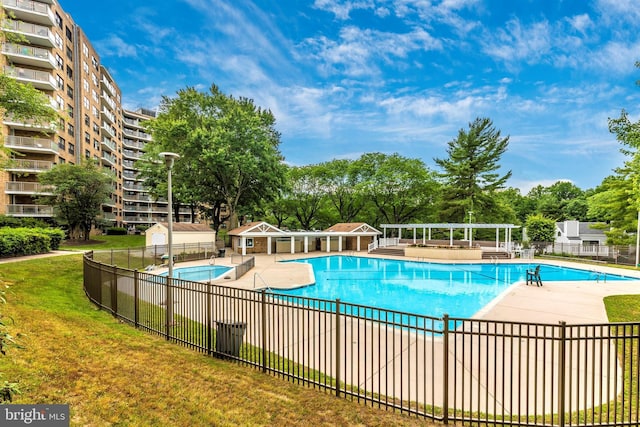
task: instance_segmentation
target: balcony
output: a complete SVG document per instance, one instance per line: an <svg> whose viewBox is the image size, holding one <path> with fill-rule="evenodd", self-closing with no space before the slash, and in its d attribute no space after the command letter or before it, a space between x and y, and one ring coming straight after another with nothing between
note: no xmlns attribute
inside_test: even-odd
<svg viewBox="0 0 640 427"><path fill-rule="evenodd" d="M2 48L2 53L7 56L12 63L19 64L48 69L52 69L56 68L56 62L54 57L48 49L41 48L11 43L3 43Z"/></svg>
<svg viewBox="0 0 640 427"><path fill-rule="evenodd" d="M28 41L30 45L36 45L41 46L54 47L55 45L54 35L48 27L36 24L6 19L3 22L5 26L5 30L9 32L21 35Z"/></svg>
<svg viewBox="0 0 640 427"><path fill-rule="evenodd" d="M115 152L117 151L116 143L105 137L103 137L101 141L102 148L108 150L106 151Z"/></svg>
<svg viewBox="0 0 640 427"><path fill-rule="evenodd" d="M114 114L109 111L104 105L101 111L103 118L107 119L110 122L108 123L114 124L116 123L116 119Z"/></svg>
<svg viewBox="0 0 640 427"><path fill-rule="evenodd" d="M128 138L123 138L123 144L124 146L140 150L144 150L146 145L145 143L137 141L132 140Z"/></svg>
<svg viewBox="0 0 640 427"><path fill-rule="evenodd" d="M33 160L23 159L11 159L5 169L10 172L33 173L38 173L47 171L51 170L54 164L52 161Z"/></svg>
<svg viewBox="0 0 640 427"><path fill-rule="evenodd" d="M103 212L102 215L103 219L110 221L116 221L116 219L117 219L115 214L111 212Z"/></svg>
<svg viewBox="0 0 640 427"><path fill-rule="evenodd" d="M51 1L39 2L28 0L2 0L2 6L14 16L16 20L32 22L44 25L51 26L55 25L55 18L51 9L47 3Z"/></svg>
<svg viewBox="0 0 640 427"><path fill-rule="evenodd" d="M115 138L116 136L116 130L112 126L105 122L103 122L102 131L107 134L110 138Z"/></svg>
<svg viewBox="0 0 640 427"><path fill-rule="evenodd" d="M53 207L46 205L38 205L16 204L8 204L7 207L7 215L11 216L28 217L53 217Z"/></svg>
<svg viewBox="0 0 640 427"><path fill-rule="evenodd" d="M147 133L140 131L135 131L130 129L124 128L123 131L124 134L133 137L140 139L149 140L151 140L151 135Z"/></svg>
<svg viewBox="0 0 640 427"><path fill-rule="evenodd" d="M112 83L105 77L107 76L103 76L102 80L101 78L101 83L104 88L108 90L111 96L116 96L116 90Z"/></svg>
<svg viewBox="0 0 640 427"><path fill-rule="evenodd" d="M58 154L59 150L58 144L52 140L41 138L35 138L11 135L5 136L5 146L15 151L24 152Z"/></svg>
<svg viewBox="0 0 640 427"><path fill-rule="evenodd" d="M43 123L33 120L21 120L14 117L10 114L6 114L3 118L3 123L12 129L32 131L49 132L55 132L56 128L55 123Z"/></svg>
<svg viewBox="0 0 640 427"><path fill-rule="evenodd" d="M138 151L134 151L125 149L123 152L122 151L124 157L127 158L136 160L141 158L142 154L142 153Z"/></svg>
<svg viewBox="0 0 640 427"><path fill-rule="evenodd" d="M153 202L150 195L146 194L142 194L128 195L126 194L122 196L124 201L139 202L146 202L148 203ZM128 206L125 206L125 211L127 207Z"/></svg>
<svg viewBox="0 0 640 427"><path fill-rule="evenodd" d="M52 195L52 188L49 186L45 186L37 182L28 182L13 181L5 183L5 194L28 195Z"/></svg>
<svg viewBox="0 0 640 427"><path fill-rule="evenodd" d="M116 110L116 104L114 100L110 97L108 93L103 90L101 96L102 98L112 110Z"/></svg>
<svg viewBox="0 0 640 427"><path fill-rule="evenodd" d="M137 180L137 172L127 170L123 172L123 176L126 178L134 180Z"/></svg>
<svg viewBox="0 0 640 427"><path fill-rule="evenodd" d="M115 167L117 164L117 160L115 156L106 152L102 152L102 158L103 164L106 164Z"/></svg>
<svg viewBox="0 0 640 427"><path fill-rule="evenodd" d="M142 127L140 120L128 118L126 116L123 120L127 125L134 126L140 128Z"/></svg>
<svg viewBox="0 0 640 427"><path fill-rule="evenodd" d="M146 192L147 191L145 187L143 185L139 184L135 184L131 182L125 181L123 185L123 189L129 191L142 191Z"/></svg>
<svg viewBox="0 0 640 427"><path fill-rule="evenodd" d="M29 84L38 89L46 91L53 91L57 89L57 85L53 75L47 72L5 65L4 70L5 74L23 83Z"/></svg>

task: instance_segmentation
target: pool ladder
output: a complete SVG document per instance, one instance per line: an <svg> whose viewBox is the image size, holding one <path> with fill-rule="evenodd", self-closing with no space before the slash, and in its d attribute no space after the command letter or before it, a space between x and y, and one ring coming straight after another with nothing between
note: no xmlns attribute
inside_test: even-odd
<svg viewBox="0 0 640 427"><path fill-rule="evenodd" d="M262 282L264 286L260 289L266 289L266 291L273 293L272 289L269 286L259 273L254 273L254 279L253 288L255 291L256 287L256 279L259 278L261 282Z"/></svg>

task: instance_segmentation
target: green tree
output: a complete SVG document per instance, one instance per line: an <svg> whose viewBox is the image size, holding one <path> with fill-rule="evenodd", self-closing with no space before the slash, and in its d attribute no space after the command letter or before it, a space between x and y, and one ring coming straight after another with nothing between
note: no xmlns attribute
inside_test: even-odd
<svg viewBox="0 0 640 427"><path fill-rule="evenodd" d="M365 153L354 164L354 173L359 174L358 185L360 194L374 205L380 216L374 219L373 224L382 221L389 223L403 223L417 220L425 221L430 219L434 216L440 194L440 186L435 178L435 174L427 168L421 160L403 157L396 153L391 155L380 153Z"/></svg>
<svg viewBox="0 0 640 427"><path fill-rule="evenodd" d="M72 236L77 236L79 230L83 235L84 239L88 240L92 226L96 224L101 211L101 205L109 200L113 187L114 177L104 172L94 161L85 161L79 165L65 164L58 165L46 172L39 175L39 181L43 184L50 187L53 195L40 197L41 202L52 206L59 221L68 226Z"/></svg>
<svg viewBox="0 0 640 427"><path fill-rule="evenodd" d="M358 169L354 161L346 159L335 159L330 161L319 164L318 169L320 184L324 190L327 199L335 210L338 222L353 222L358 216L365 205L366 198L362 195L361 178Z"/></svg>
<svg viewBox="0 0 640 427"><path fill-rule="evenodd" d="M208 92L200 92L193 88L181 89L174 98L164 97L157 118L148 122L148 127L154 138L144 159L147 164L142 174L153 178L144 184L156 187L155 194L161 194L159 181L153 179L159 166L154 164L160 151L174 151L182 156L175 163L176 198L201 207L212 207L226 205L230 212L231 228L237 226L237 214L243 208L274 199L284 184L285 167L279 150L280 136L275 129L275 118L271 112L255 106L252 100L245 98L236 98L224 94L213 84Z"/></svg>
<svg viewBox="0 0 640 427"><path fill-rule="evenodd" d="M463 222L469 212L473 211L473 217L476 221L483 220L488 217L500 217L495 195L496 191L502 189L512 173L511 170L501 176L498 172L500 159L508 147L509 137L502 137L500 131L495 129L491 120L487 118L478 118L473 122L469 124L469 130L460 129L457 138L449 142L447 150L448 158L435 158L434 160L443 170L440 176L444 181L444 185L441 212L441 220Z"/></svg>
<svg viewBox="0 0 640 427"><path fill-rule="evenodd" d="M309 230L318 227L322 228L323 225L319 217L319 213L326 202L326 193L322 187L320 175L320 169L315 165L307 165L309 166L294 167L290 169L288 174L289 184L291 189L287 198L287 205L297 220L302 229Z"/></svg>
<svg viewBox="0 0 640 427"><path fill-rule="evenodd" d="M534 242L553 242L555 239L555 220L547 218L539 214L535 214L528 217L525 224L528 240Z"/></svg>

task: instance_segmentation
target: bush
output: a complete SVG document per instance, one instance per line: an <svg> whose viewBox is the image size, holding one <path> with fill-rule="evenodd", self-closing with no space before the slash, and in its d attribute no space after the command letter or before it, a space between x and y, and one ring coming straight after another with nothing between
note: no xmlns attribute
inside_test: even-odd
<svg viewBox="0 0 640 427"><path fill-rule="evenodd" d="M106 230L106 234L109 235L127 235L127 229L123 227L110 227Z"/></svg>
<svg viewBox="0 0 640 427"><path fill-rule="evenodd" d="M60 244L64 237L64 233L61 229L45 228L18 228L4 227L0 229L0 257L5 257L37 254L46 253L59 248Z"/></svg>

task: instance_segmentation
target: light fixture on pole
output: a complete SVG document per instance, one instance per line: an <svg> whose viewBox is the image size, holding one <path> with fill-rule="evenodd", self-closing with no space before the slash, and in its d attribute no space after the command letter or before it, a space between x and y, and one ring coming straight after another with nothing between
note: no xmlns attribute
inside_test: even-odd
<svg viewBox="0 0 640 427"><path fill-rule="evenodd" d="M168 222L168 264L167 287L166 311L167 317L167 337L168 337L169 328L173 321L173 293L171 288L173 275L173 210L172 197L172 169L174 164L174 160L180 158L179 154L171 152L162 152L158 155L164 159L168 170L167 184L168 214L167 218Z"/></svg>

